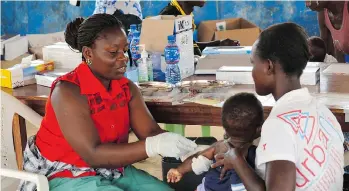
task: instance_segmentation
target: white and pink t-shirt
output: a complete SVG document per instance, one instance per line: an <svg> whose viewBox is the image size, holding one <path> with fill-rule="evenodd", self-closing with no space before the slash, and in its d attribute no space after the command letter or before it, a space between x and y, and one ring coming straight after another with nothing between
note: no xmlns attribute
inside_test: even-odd
<svg viewBox="0 0 349 191"><path fill-rule="evenodd" d="M257 172L265 179L265 169L266 163L277 160L286 160L295 163L296 167L296 191L302 191L306 190L313 191L336 191L342 190L343 185L344 151L343 147L344 137L340 126L337 120L331 111L325 106L321 104L313 97L309 94L308 89L304 88L289 92L279 99L276 103L267 119L263 125L262 129L260 142L256 152L256 160Z"/></svg>

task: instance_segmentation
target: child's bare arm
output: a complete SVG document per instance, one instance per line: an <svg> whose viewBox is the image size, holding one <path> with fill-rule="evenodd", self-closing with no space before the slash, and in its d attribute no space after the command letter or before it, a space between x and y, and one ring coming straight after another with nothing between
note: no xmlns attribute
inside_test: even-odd
<svg viewBox="0 0 349 191"><path fill-rule="evenodd" d="M210 160L213 160L214 158L216 145L221 142L218 142L212 145L208 148L189 157L180 165L177 168L179 172L179 173L184 174L189 172L192 171L192 166L193 158L195 158L201 155Z"/></svg>
<svg viewBox="0 0 349 191"><path fill-rule="evenodd" d="M193 171L196 173L201 174L203 170L202 166L206 166L208 161L206 160L212 160L214 159L214 155L221 152L225 152L226 149L223 141L219 141L203 151L197 153L189 157L180 165L175 169L170 169L170 170L167 175L167 179L169 183L170 182L174 183L180 181L180 180L184 174ZM196 172L195 171L193 164L193 159L196 158L200 159L200 155L201 156L207 159L205 159L198 162L195 167L197 167ZM225 147L223 149L222 145L223 146Z"/></svg>

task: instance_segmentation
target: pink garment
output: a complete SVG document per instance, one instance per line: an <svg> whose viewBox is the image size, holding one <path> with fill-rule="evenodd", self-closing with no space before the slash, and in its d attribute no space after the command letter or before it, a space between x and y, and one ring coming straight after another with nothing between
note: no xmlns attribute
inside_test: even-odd
<svg viewBox="0 0 349 191"><path fill-rule="evenodd" d="M343 11L342 27L338 30L334 28L329 18L327 9L325 9L325 23L328 29L330 30L335 48L340 51L346 53L344 54L349 54L349 20L348 5L348 1L345 1Z"/></svg>

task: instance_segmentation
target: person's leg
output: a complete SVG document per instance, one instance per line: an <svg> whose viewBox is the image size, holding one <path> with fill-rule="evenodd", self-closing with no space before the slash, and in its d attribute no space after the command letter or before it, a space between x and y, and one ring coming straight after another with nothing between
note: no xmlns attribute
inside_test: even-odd
<svg viewBox="0 0 349 191"><path fill-rule="evenodd" d="M124 174L121 178L113 180L113 184L114 184L123 189L127 191L174 191L174 189L170 188L167 184L152 176L146 172L141 170L137 169L131 165L130 165L125 168L125 170Z"/></svg>
<svg viewBox="0 0 349 191"><path fill-rule="evenodd" d="M123 189L122 189L116 185L112 184L112 181L110 180L105 179L99 176L87 176L89 177L73 178L56 178L50 181L49 182L50 191L123 191Z"/></svg>

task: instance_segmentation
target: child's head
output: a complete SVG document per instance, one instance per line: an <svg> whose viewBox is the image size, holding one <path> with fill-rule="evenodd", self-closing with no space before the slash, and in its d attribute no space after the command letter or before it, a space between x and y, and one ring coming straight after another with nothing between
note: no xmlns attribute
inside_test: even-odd
<svg viewBox="0 0 349 191"><path fill-rule="evenodd" d="M252 142L256 136L259 132L264 120L264 116L263 107L261 103L254 94L248 93L240 93L233 96L226 100L223 106L222 111L222 123L227 135L233 142L242 143Z"/></svg>
<svg viewBox="0 0 349 191"><path fill-rule="evenodd" d="M325 42L319 37L313 36L309 38L308 39L309 51L311 55L309 61L312 62L323 62L326 56L326 49Z"/></svg>

